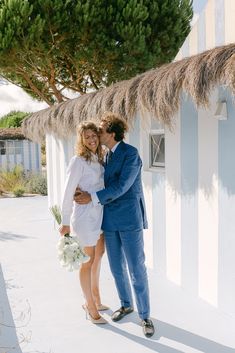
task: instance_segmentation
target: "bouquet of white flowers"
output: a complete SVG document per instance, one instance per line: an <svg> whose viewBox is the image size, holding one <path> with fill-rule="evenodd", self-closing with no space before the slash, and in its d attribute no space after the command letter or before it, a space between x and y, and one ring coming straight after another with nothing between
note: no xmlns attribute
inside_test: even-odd
<svg viewBox="0 0 235 353"><path fill-rule="evenodd" d="M79 242L77 238L78 237L73 237L68 234L63 235L65 236L60 237L60 239L57 245L58 255L58 257L60 261L61 266L65 267L68 271L73 271L78 269L81 263L85 263L85 262L89 261L90 257L85 254L80 246ZM59 226L61 223L61 213L60 209L57 205L50 207L50 210L56 221Z"/></svg>

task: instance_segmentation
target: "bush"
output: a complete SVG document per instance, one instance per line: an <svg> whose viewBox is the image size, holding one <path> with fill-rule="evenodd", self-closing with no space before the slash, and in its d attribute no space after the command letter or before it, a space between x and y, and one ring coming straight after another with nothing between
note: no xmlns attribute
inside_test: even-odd
<svg viewBox="0 0 235 353"><path fill-rule="evenodd" d="M0 188L2 191L9 192L13 192L13 189L19 186L24 186L25 182L25 175L22 166L18 166L20 165L13 167L13 170L9 171L5 171L5 170L0 171Z"/></svg>
<svg viewBox="0 0 235 353"><path fill-rule="evenodd" d="M44 168L46 165L46 155L45 154L41 154L41 164Z"/></svg>
<svg viewBox="0 0 235 353"><path fill-rule="evenodd" d="M47 183L46 176L42 174L35 174L27 173L26 175L22 167L22 166L16 166L13 170L9 171L3 171L5 170L0 171L0 192L11 192L17 197L22 196L25 192L44 195L47 195Z"/></svg>
<svg viewBox="0 0 235 353"><path fill-rule="evenodd" d="M17 197L21 197L25 192L25 188L21 186L16 186L13 190L13 194Z"/></svg>
<svg viewBox="0 0 235 353"><path fill-rule="evenodd" d="M36 175L32 175L28 178L27 187L27 192L32 193L40 194L43 195L47 195L47 183L46 176L45 176L41 174L34 174Z"/></svg>
<svg viewBox="0 0 235 353"><path fill-rule="evenodd" d="M46 141L42 142L41 147L41 164L44 168L46 165L46 146L45 142Z"/></svg>

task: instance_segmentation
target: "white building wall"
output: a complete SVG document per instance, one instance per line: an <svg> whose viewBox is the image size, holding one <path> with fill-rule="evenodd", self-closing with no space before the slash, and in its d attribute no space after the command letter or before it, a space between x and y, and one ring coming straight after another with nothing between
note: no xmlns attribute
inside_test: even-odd
<svg viewBox="0 0 235 353"><path fill-rule="evenodd" d="M211 98L211 105L208 111L200 109L198 113L198 179L199 183L198 196L198 248L199 296L214 305L217 306L218 280L218 121L214 116L217 98L215 96Z"/></svg>
<svg viewBox="0 0 235 353"><path fill-rule="evenodd" d="M36 173L41 171L41 158L40 145L31 141L27 140L6 140L6 144L8 141L14 145L17 141L18 146L15 151L15 147L11 148L11 154L7 153L8 148L6 148L6 155L0 155L0 168L5 169L12 170L16 165L21 165L25 171L35 172ZM20 147L20 152L18 151Z"/></svg>
<svg viewBox="0 0 235 353"><path fill-rule="evenodd" d="M62 197L65 180L67 167L71 158L74 154L74 149L76 137L72 137L68 140L61 140L56 137L52 135L47 135L46 138L47 177L48 193L48 199L49 207L56 205L60 205Z"/></svg>
<svg viewBox="0 0 235 353"><path fill-rule="evenodd" d="M235 0L208 0L207 3L198 20L194 25L192 29L178 53L175 60L180 60L185 57L200 53L206 50L212 49L216 46L224 45L229 44L235 42Z"/></svg>
<svg viewBox="0 0 235 353"><path fill-rule="evenodd" d="M184 97L181 109L175 118L175 127L173 132L166 130L165 137L166 145L165 160L166 164L165 173L147 168L144 163L143 177L149 222L149 237L146 237L147 265L163 275L168 279L186 290L189 294L200 298L215 307L223 308L227 313L235 313L235 303L231 299L235 294L235 258L229 255L235 252L235 241L231 237L235 227L235 219L229 216L234 208L235 189L231 175L234 166L229 160L233 161L234 146L228 151L227 143L235 145L232 139L227 142L228 132L235 135L235 106L228 90L226 93L230 99L228 113L228 120L220 121L215 117L217 102L223 98L219 89L211 94L211 104L208 110L201 109L197 111L190 98ZM144 162L148 157L148 137L151 127L147 131L143 128L133 132L135 144L140 146L140 152ZM226 156L222 154L222 148L225 144ZM222 185L225 179L227 190ZM226 123L231 125L226 129ZM229 161L224 164L224 159ZM219 163L223 165L219 169ZM224 130L220 132L221 126Z"/></svg>

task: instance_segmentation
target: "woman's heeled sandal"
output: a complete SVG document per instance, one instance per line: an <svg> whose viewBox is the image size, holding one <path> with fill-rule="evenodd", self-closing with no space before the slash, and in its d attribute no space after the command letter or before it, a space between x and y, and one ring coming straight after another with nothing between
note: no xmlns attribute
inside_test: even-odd
<svg viewBox="0 0 235 353"><path fill-rule="evenodd" d="M107 306L102 304L97 304L96 306L98 311L103 311L111 309Z"/></svg>
<svg viewBox="0 0 235 353"><path fill-rule="evenodd" d="M94 324L105 324L109 322L101 316L97 319L94 319L89 312L89 311L86 305L84 304L83 303L82 307L86 313L86 319L88 319Z"/></svg>

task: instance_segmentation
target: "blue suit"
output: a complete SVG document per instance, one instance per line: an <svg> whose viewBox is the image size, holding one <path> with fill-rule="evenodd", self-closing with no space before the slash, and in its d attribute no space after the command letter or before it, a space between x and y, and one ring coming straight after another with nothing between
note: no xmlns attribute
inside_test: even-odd
<svg viewBox="0 0 235 353"><path fill-rule="evenodd" d="M104 207L104 213L102 227L105 237L105 241L111 270L114 277L117 289L122 306L126 307L133 306L132 294L127 269L127 264L133 287L139 315L141 319L149 318L149 294L147 274L145 264L145 260L143 238L143 229L147 227L147 223L144 198L141 179L141 172L142 162L136 148L121 141L114 152L111 160L105 168L104 180L106 189L96 192L100 202Z"/></svg>

